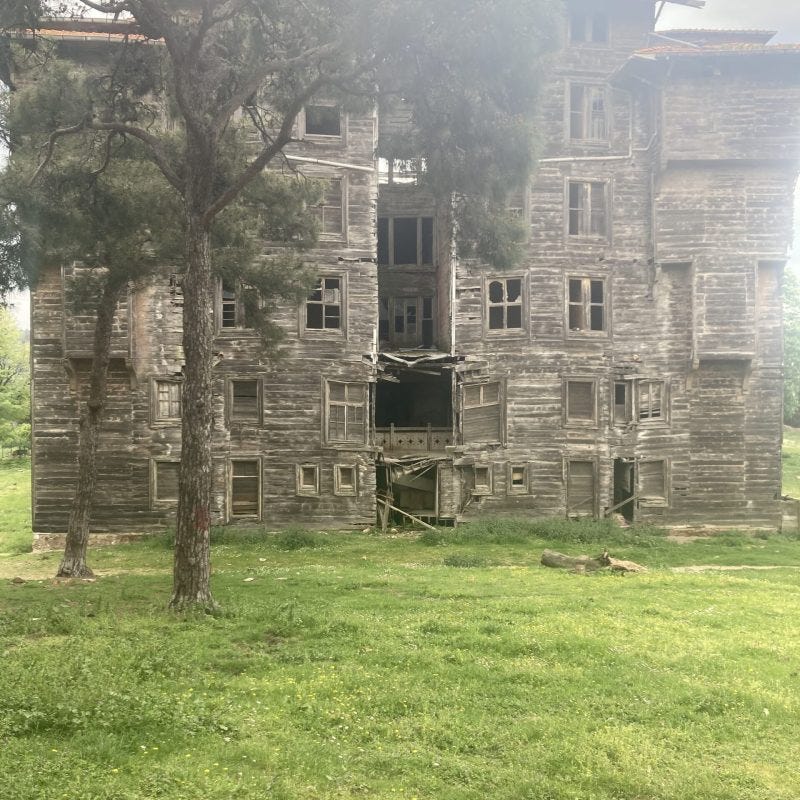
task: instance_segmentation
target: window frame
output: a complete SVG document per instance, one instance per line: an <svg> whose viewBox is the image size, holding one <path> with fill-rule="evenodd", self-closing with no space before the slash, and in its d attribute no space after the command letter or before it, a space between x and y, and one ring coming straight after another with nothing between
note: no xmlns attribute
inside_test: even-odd
<svg viewBox="0 0 800 800"><path fill-rule="evenodd" d="M263 380L262 376L244 375L226 375L225 380L225 417L228 428L249 427L263 427ZM256 392L257 412L254 418L237 418L234 414L235 383L252 382L256 383Z"/></svg>
<svg viewBox="0 0 800 800"><path fill-rule="evenodd" d="M600 489L599 484L600 474L598 457L593 454L584 454L575 452L565 456L563 462L564 507L567 518L589 516L596 519L599 515L600 499ZM570 513L570 496L569 492L571 473L571 467L572 463L588 463L592 465L592 481L593 491L591 511L585 514L581 512Z"/></svg>
<svg viewBox="0 0 800 800"><path fill-rule="evenodd" d="M358 491L359 478L358 464L334 464L334 495L341 497L358 497ZM342 481L342 474L343 470L351 470L353 479L351 486L346 486Z"/></svg>
<svg viewBox="0 0 800 800"><path fill-rule="evenodd" d="M300 335L306 337L318 337L329 338L340 337L347 338L348 304L347 277L346 273L327 273L323 272L318 275L318 284L300 305L299 314L299 327ZM308 327L308 303L322 305L322 310L323 325L325 320L325 306L331 306L336 304L324 302L324 280L340 280L339 294L340 324L339 328L318 328ZM317 291L320 287L323 293L321 301L309 300L311 293Z"/></svg>
<svg viewBox="0 0 800 800"><path fill-rule="evenodd" d="M346 174L336 174L335 175L315 176L315 180L328 184L338 180L340 187L340 230L333 232L325 232L324 227L325 208L333 208L333 206L325 206L325 192L323 189L323 196L321 202L308 209L317 216L320 222L319 235L319 240L327 242L348 242L348 199L349 185ZM319 209L321 215L316 214Z"/></svg>
<svg viewBox="0 0 800 800"><path fill-rule="evenodd" d="M507 385L505 379L495 379L491 380L463 382L460 387L460 410L459 431L462 444L486 444L493 443L504 445L507 439ZM466 413L469 409L493 407L491 406L498 405L498 422L500 439L479 439L469 440L465 439L464 426ZM468 390L475 387L480 387L481 403L471 405L467 405L467 396ZM486 403L483 398L487 386L497 386L497 402Z"/></svg>
<svg viewBox="0 0 800 800"><path fill-rule="evenodd" d="M370 384L366 381L331 379L323 377L323 390L322 439L326 446L344 450L351 449L362 449L368 447L371 427L369 416L370 402ZM345 438L347 434L347 407L362 407L364 435L362 439L336 439L331 436L330 429L330 411L332 405L345 408L344 416ZM349 402L347 398L351 386L357 386L363 388L363 403ZM331 401L331 386L336 384L345 386L345 401Z"/></svg>
<svg viewBox="0 0 800 800"><path fill-rule="evenodd" d="M531 475L530 464L527 462L513 462L511 461L507 463L506 478L506 494L517 496L531 494L530 479ZM513 480L514 471L521 468L523 475L523 483L519 486L514 485Z"/></svg>
<svg viewBox="0 0 800 800"><path fill-rule="evenodd" d="M586 146L609 146L611 138L611 124L613 117L611 110L611 93L607 84L596 82L575 80L566 82L565 110L565 140L573 145ZM580 113L581 127L584 134L591 130L593 115L591 104L591 92L597 92L602 95L603 105L603 137L585 136L573 136L573 120L576 114L573 108L573 90L580 88L583 92Z"/></svg>
<svg viewBox="0 0 800 800"><path fill-rule="evenodd" d="M611 333L611 280L610 276L594 273L585 273L581 274L566 274L565 279L565 330L567 338L582 338L586 337L607 338ZM570 282L574 280L582 280L582 297L580 303L583 308L584 321L588 319L591 326L591 307L599 305L591 301L591 281L601 281L603 285L603 329L594 331L591 327L571 329L570 324L570 307L578 304L570 299ZM588 294L586 289L588 281Z"/></svg>
<svg viewBox="0 0 800 800"><path fill-rule="evenodd" d="M613 378L611 382L611 394L610 405L612 417L612 425L616 427L629 427L635 419L633 414L634 408L635 379L631 378ZM618 385L625 386L625 393L624 414L621 418L618 412L619 405L616 401L616 390Z"/></svg>
<svg viewBox="0 0 800 800"><path fill-rule="evenodd" d="M386 263L381 262L378 254L377 267L408 269L429 269L436 266L437 260L437 228L435 216L426 214L419 215L403 214L394 214L392 215L378 215L377 220L377 232L380 237L381 220L387 220L387 251L388 259ZM395 262L395 221L403 219L416 219L416 263ZM423 220L431 220L431 261L427 263L424 259L423 234Z"/></svg>
<svg viewBox="0 0 800 800"><path fill-rule="evenodd" d="M151 380L150 415L150 421L151 427L164 427L173 426L181 421L182 409L182 389L183 377L159 376L153 376ZM180 407L180 413L176 416L161 416L160 411L159 388L163 383L172 386L178 386L178 403ZM168 402L173 403L172 398Z"/></svg>
<svg viewBox="0 0 800 800"><path fill-rule="evenodd" d="M176 508L178 503L179 495L180 465L180 459L168 457L154 457L150 459L150 506L151 510L158 510L168 508ZM176 496L173 498L158 498L158 464L173 464L177 465L178 471L178 479Z"/></svg>
<svg viewBox="0 0 800 800"><path fill-rule="evenodd" d="M320 465L316 463L304 463L296 465L296 496L311 496L316 497L320 496ZM303 480L303 470L310 469L314 471L314 487L307 487Z"/></svg>
<svg viewBox="0 0 800 800"><path fill-rule="evenodd" d="M671 505L671 468L670 459L666 458L648 458L641 458L636 460L636 492L638 499L638 506L642 508L669 508ZM663 464L662 470L664 495L644 495L642 491L643 487L641 468L643 464L656 464L659 463Z"/></svg>
<svg viewBox="0 0 800 800"><path fill-rule="evenodd" d="M605 48L609 46L611 42L612 28L610 16L606 13L602 12L590 12L579 10L575 10L568 15L567 34L567 42L569 46L578 47L600 47ZM590 30L593 34L597 18L603 18L605 25L605 39L599 40L594 39L593 35L589 35ZM582 38L573 38L574 23L579 18L581 19L585 33Z"/></svg>
<svg viewBox="0 0 800 800"><path fill-rule="evenodd" d="M599 378L591 376L572 375L562 377L562 423L564 427L597 428L599 423ZM592 418L569 417L569 402L570 384L591 385Z"/></svg>
<svg viewBox="0 0 800 800"><path fill-rule="evenodd" d="M566 242L583 242L610 243L612 239L612 207L613 201L612 182L610 178L565 177L564 182L564 205L565 209L564 232ZM596 233L592 231L592 186L602 186L604 229L603 233ZM584 187L582 194L583 206L574 210L571 203L571 188L574 184ZM578 233L571 233L571 220L573 211L579 214L578 221Z"/></svg>
<svg viewBox="0 0 800 800"><path fill-rule="evenodd" d="M473 482L472 495L481 497L486 496L491 496L494 490L493 469L493 464L489 463L475 463L472 468L473 470ZM485 470L487 481L479 486L477 480L477 474L478 470Z"/></svg>
<svg viewBox="0 0 800 800"><path fill-rule="evenodd" d="M527 335L529 325L528 282L528 273L513 273L515 274L485 276L483 284L483 294L484 332L487 336L507 338L513 338ZM519 303L510 303L505 300L498 303L492 303L490 296L490 287L492 283L499 282L503 285L503 294L504 298L508 296L507 280L520 280L520 286ZM520 307L520 328L507 328L508 307ZM503 308L504 326L500 328L491 328L491 308Z"/></svg>
<svg viewBox="0 0 800 800"><path fill-rule="evenodd" d="M298 131L300 140L305 140L345 145L347 141L348 113L343 110L340 104L327 101L315 101L306 103L301 111L298 115ZM337 108L339 112L339 134L332 134L312 133L307 130L307 107L333 108Z"/></svg>
<svg viewBox="0 0 800 800"><path fill-rule="evenodd" d="M651 426L668 425L670 421L670 388L668 379L660 378L638 377L636 381L635 392L635 420L638 425ZM642 390L643 386L649 386L651 390L654 385L659 385L661 394L660 401L660 407L661 413L657 416L652 416L652 413L645 417L642 417L642 404L641 400Z"/></svg>
<svg viewBox="0 0 800 800"><path fill-rule="evenodd" d="M214 309L216 336L230 337L249 336L253 337L259 335L255 329L246 326L245 311L242 293L245 288L241 282L237 281L233 291L234 315L235 325L224 325L224 306L227 301L224 297L226 283L221 278L217 280L217 285ZM263 305L263 299L259 294L259 306ZM254 287L246 287L252 291L257 292Z"/></svg>
<svg viewBox="0 0 800 800"><path fill-rule="evenodd" d="M226 516L228 521L243 520L261 520L263 512L263 463L260 455L238 454L234 457L228 458L227 465L226 498ZM234 482L237 477L254 477L252 476L234 476L235 464L240 463L255 463L257 467L258 495L258 508L256 514L233 514L234 492Z"/></svg>

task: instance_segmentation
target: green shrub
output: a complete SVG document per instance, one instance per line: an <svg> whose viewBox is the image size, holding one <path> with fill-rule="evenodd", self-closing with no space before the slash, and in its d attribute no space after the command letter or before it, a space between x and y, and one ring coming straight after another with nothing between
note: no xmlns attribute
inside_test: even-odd
<svg viewBox="0 0 800 800"><path fill-rule="evenodd" d="M319 535L315 532L299 528L291 528L277 534L275 538L275 545L279 550L292 551L301 549L318 547L321 543Z"/></svg>

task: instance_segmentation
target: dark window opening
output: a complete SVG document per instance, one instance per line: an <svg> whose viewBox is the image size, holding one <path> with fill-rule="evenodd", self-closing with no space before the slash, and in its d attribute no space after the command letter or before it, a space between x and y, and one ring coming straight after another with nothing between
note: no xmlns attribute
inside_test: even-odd
<svg viewBox="0 0 800 800"><path fill-rule="evenodd" d="M310 105L305 107L305 134L310 135L335 136L341 136L341 116L339 106Z"/></svg>
<svg viewBox="0 0 800 800"><path fill-rule="evenodd" d="M433 297L392 297L379 299L379 338L382 344L400 348L433 347L434 336Z"/></svg>
<svg viewBox="0 0 800 800"><path fill-rule="evenodd" d="M399 428L423 428L429 425L439 428L450 428L452 424L452 398L450 374L428 375L417 373L402 371L395 376L398 381L378 381L376 392L376 428L386 428L392 425Z"/></svg>
<svg viewBox="0 0 800 800"><path fill-rule="evenodd" d="M342 330L342 279L338 277L327 277L320 280L317 286L309 295L306 302L306 315L305 328L312 330Z"/></svg>
<svg viewBox="0 0 800 800"><path fill-rule="evenodd" d="M231 385L231 391L230 422L258 422L260 417L259 410L259 380L232 380Z"/></svg>
<svg viewBox="0 0 800 800"><path fill-rule="evenodd" d="M606 44L609 40L609 21L607 15L601 13L591 14L576 12L570 16L570 41L575 44L587 43Z"/></svg>
<svg viewBox="0 0 800 800"><path fill-rule="evenodd" d="M434 229L432 217L398 217L392 218L380 217L378 221L378 236L377 251L378 263L382 265L432 265L434 258Z"/></svg>
<svg viewBox="0 0 800 800"><path fill-rule="evenodd" d="M221 328L233 328L237 327L238 308L236 287L223 282L221 294Z"/></svg>
<svg viewBox="0 0 800 800"><path fill-rule="evenodd" d="M394 264L401 265L417 264L417 218L395 218L394 223Z"/></svg>
<svg viewBox="0 0 800 800"><path fill-rule="evenodd" d="M616 381L614 384L614 424L627 424L631 419L631 402L630 383L626 381Z"/></svg>
<svg viewBox="0 0 800 800"><path fill-rule="evenodd" d="M488 322L489 330L518 330L522 328L522 280L517 278L491 280L488 286Z"/></svg>
<svg viewBox="0 0 800 800"><path fill-rule="evenodd" d="M634 505L633 500L635 492L635 467L632 461L624 459L615 459L614 466L613 498L615 513L621 514L629 523L634 521Z"/></svg>

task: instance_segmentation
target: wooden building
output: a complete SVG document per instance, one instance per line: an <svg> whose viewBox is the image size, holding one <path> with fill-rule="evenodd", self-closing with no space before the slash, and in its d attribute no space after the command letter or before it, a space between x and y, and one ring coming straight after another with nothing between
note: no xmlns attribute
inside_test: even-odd
<svg viewBox="0 0 800 800"><path fill-rule="evenodd" d="M528 190L512 202L528 229L527 253L519 267L504 271L456 259L447 214L416 182L423 163L376 157L377 138L407 123L401 112L346 114L323 100L306 108L290 156L303 171L329 181L320 215L322 234L312 258L320 284L299 307L280 307L275 319L287 333L279 362L269 357L256 333L243 327L237 287L220 285L216 314L215 510L220 521L275 527L291 524L330 528L372 525L385 502L411 515L447 523L491 513L535 517L622 514L629 519L669 526L702 525L779 528L781 521L782 353L781 277L792 235L793 196L800 156L800 46L770 45L768 31L675 31L653 34L654 2L646 0L570 2L562 49L553 60L541 110L544 150ZM102 436L95 531L137 532L170 524L176 509L182 374L180 280L175 277L131 293L117 314L108 408ZM70 314L63 300L71 269L47 271L33 293L32 328L33 376L34 532L44 541L65 531L76 466L80 388L90 360L90 320Z"/></svg>

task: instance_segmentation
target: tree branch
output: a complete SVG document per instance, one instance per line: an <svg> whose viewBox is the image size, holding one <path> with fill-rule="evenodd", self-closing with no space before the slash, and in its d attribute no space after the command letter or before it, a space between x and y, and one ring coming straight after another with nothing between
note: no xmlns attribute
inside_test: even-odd
<svg viewBox="0 0 800 800"><path fill-rule="evenodd" d="M44 157L37 167L30 179L29 186L32 186L50 162L52 158L56 143L60 138L79 133L86 129L87 124L85 119L75 125L64 128L57 129L52 131L48 139L47 150Z"/></svg>

